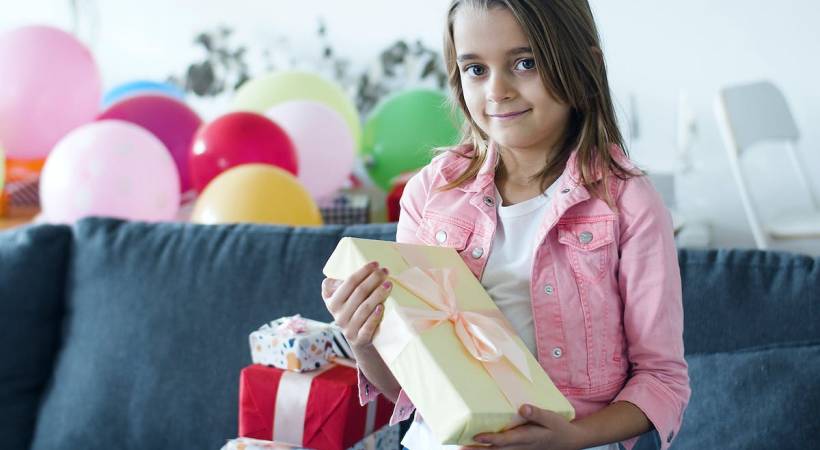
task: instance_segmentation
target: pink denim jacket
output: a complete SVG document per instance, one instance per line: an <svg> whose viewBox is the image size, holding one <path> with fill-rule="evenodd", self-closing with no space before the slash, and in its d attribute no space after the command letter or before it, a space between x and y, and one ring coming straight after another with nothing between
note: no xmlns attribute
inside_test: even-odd
<svg viewBox="0 0 820 450"><path fill-rule="evenodd" d="M665 450L678 432L691 393L682 338L683 320L681 282L671 218L658 193L644 175L624 180L613 177L610 186L619 211L613 212L604 201L591 197L587 189L580 185L575 151L571 154L550 207L538 231L531 277L531 294L538 360L558 388L573 404L580 419L616 401L628 401L641 409L658 430ZM496 227L496 212L494 178L497 153L491 144L486 162L475 179L449 191L438 192L434 189L458 177L470 161L449 151L435 158L408 182L400 202L401 210L396 242L454 247L478 279L482 278ZM414 408L403 390L397 401L391 424L409 417ZM363 404L374 399L379 393L360 375L360 399ZM615 147L612 153L627 169L635 166ZM468 155L473 149L466 145L453 149ZM633 448L636 438L623 443L627 449Z"/></svg>

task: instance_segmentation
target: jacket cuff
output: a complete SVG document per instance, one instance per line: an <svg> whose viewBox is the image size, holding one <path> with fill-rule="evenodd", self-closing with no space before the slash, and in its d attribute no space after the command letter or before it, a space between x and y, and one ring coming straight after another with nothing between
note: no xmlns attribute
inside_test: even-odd
<svg viewBox="0 0 820 450"><path fill-rule="evenodd" d="M670 446L677 434L681 424L681 419L678 408L669 406L678 404L679 400L668 388L650 377L637 375L631 379L615 398L612 402L626 401L635 405L646 415L657 431L661 440L661 450L665 450ZM627 450L631 450L639 440L637 436L621 443Z"/></svg>
<svg viewBox="0 0 820 450"><path fill-rule="evenodd" d="M411 401L402 388L399 394L391 417L389 423L391 426L396 424L409 418L415 409L415 408Z"/></svg>
<svg viewBox="0 0 820 450"><path fill-rule="evenodd" d="M415 409L410 399L402 389L399 393L393 412L390 419L389 425L393 425L409 418ZM359 400L361 407L377 398L381 394L375 386L370 383L360 369L357 366L358 388Z"/></svg>
<svg viewBox="0 0 820 450"><path fill-rule="evenodd" d="M374 400L378 397L380 393L367 379L359 368L357 366L358 389L358 393L360 405L363 406L370 402Z"/></svg>

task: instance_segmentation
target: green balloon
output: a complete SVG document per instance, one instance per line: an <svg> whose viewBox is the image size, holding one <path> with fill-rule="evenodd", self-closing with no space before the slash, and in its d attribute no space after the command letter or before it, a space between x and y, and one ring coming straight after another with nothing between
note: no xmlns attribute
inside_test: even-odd
<svg viewBox="0 0 820 450"><path fill-rule="evenodd" d="M426 90L410 90L396 94L377 106L365 123L363 132L361 152L368 172L374 183L383 189L388 190L393 179L400 174L418 169L430 162L432 155L432 150L436 147L455 145L458 141L460 128L463 118L460 114L454 117L444 95L438 91Z"/></svg>
<svg viewBox="0 0 820 450"><path fill-rule="evenodd" d="M232 109L236 111L250 111L265 115L272 106L289 101L301 100L316 101L324 104L339 113L349 126L357 147L361 141L361 127L359 115L353 102L343 90L335 83L313 73L297 71L283 71L265 75L248 81L240 86L232 102Z"/></svg>

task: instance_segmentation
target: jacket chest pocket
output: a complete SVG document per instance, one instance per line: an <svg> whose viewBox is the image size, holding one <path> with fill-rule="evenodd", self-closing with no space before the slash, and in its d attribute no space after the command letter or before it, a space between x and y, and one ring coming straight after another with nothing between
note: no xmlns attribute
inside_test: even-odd
<svg viewBox="0 0 820 450"><path fill-rule="evenodd" d="M613 251L615 221L613 217L606 216L599 218L585 218L581 221L569 221L557 223L558 240L564 247L576 277L587 282L597 282L603 278L609 267L611 255Z"/></svg>
<svg viewBox="0 0 820 450"><path fill-rule="evenodd" d="M427 245L449 247L453 248L460 252L464 250L474 229L466 224L436 218L424 217L416 232L417 237Z"/></svg>

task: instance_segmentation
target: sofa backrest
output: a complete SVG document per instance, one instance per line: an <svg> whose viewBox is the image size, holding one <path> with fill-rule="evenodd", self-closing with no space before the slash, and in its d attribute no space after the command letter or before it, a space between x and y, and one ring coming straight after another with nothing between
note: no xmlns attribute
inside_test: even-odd
<svg viewBox="0 0 820 450"><path fill-rule="evenodd" d="M237 433L238 379L240 369L250 363L247 334L271 319L297 313L319 320L330 320L320 296L321 269L342 235L392 241L396 225L329 226L311 229L247 225L215 226L130 223L107 219L86 219L71 230L44 225L27 229L35 251L51 262L44 270L9 278L4 276L5 260L0 257L0 311L8 311L8 283L30 283L45 291L46 306L33 312L44 320L39 330L56 345L56 335L62 332L62 345L41 407L32 448L39 450L85 448L218 448ZM819 340L820 260L791 254L745 250L680 250L679 257L684 287L685 341L695 392L676 448L699 448L701 431L721 434L742 432L743 423L718 422L706 413L737 406L756 391L775 392L773 386L754 372L771 350L767 346L782 347ZM726 392L734 376L760 383L733 393L737 398L714 398L713 392ZM54 349L37 355L39 373L50 373ZM12 340L28 350L32 332L16 328ZM713 371L730 363L739 368L719 378ZM795 350L794 359L814 354L810 350ZM806 430L790 428L798 439ZM0 256L3 252L5 235L0 236ZM42 389L34 394L35 411ZM710 424L725 424L724 429L708 428ZM1 400L0 413L11 404ZM777 358L793 357L779 351ZM709 399L697 395L707 391Z"/></svg>
<svg viewBox="0 0 820 450"><path fill-rule="evenodd" d="M71 238L71 230L64 226L44 226L23 228L0 233L0 448L25 449L29 446L36 421L41 395L52 373L53 363L59 347L59 331L64 309L63 290L67 259Z"/></svg>
<svg viewBox="0 0 820 450"><path fill-rule="evenodd" d="M314 320L331 320L320 295L321 269L343 235L392 240L396 230L390 226L293 228L250 225L216 226L132 223L103 219L88 219L75 226L66 287L66 316L63 344L54 373L53 382L43 404L33 444L34 449L93 449L118 447L151 449L174 448L216 449L237 435L239 370L251 363L248 334L276 317L299 313Z"/></svg>
<svg viewBox="0 0 820 450"><path fill-rule="evenodd" d="M678 252L683 288L685 350L687 354L726 352L757 347L806 341L820 341L820 258L782 252L750 250L684 250Z"/></svg>
<svg viewBox="0 0 820 450"><path fill-rule="evenodd" d="M778 252L750 250L679 251L684 296L684 339L692 393L682 426L673 447L678 450L716 448L756 449L761 448L796 449L809 448L820 431L820 423L815 416L820 404L820 384L816 381L820 368L820 258Z"/></svg>

